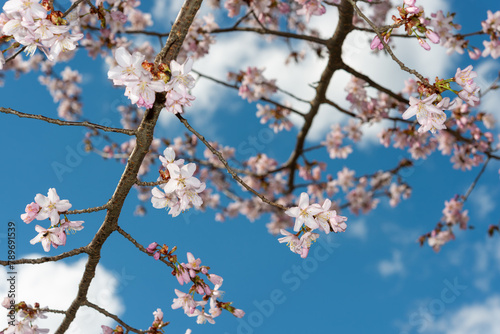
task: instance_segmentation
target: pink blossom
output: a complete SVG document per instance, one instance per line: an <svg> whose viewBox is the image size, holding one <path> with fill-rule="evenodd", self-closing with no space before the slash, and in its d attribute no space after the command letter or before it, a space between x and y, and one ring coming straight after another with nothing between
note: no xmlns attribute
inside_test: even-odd
<svg viewBox="0 0 500 334"><path fill-rule="evenodd" d="M433 248L435 252L439 252L441 248L441 246L450 241L455 239L454 235L451 230L439 231L437 234L435 230L431 232L431 237L428 238L428 242L429 246Z"/></svg>
<svg viewBox="0 0 500 334"><path fill-rule="evenodd" d="M483 44L485 48L481 55L486 58L490 54L493 59L497 59L500 55L500 42L497 38L496 40L487 41L483 41Z"/></svg>
<svg viewBox="0 0 500 334"><path fill-rule="evenodd" d="M141 65L144 60L145 56L138 52L135 52L131 55L125 47L119 47L115 52L115 58L118 65L112 68L108 71L108 78L113 79L114 85L123 85L125 81L137 80L143 75L145 71Z"/></svg>
<svg viewBox="0 0 500 334"><path fill-rule="evenodd" d="M102 331L103 329L103 334L113 334L114 332L115 331L111 328L107 326L103 325L101 327Z"/></svg>
<svg viewBox="0 0 500 334"><path fill-rule="evenodd" d="M36 218L41 207L36 203L34 201L26 206L25 211L26 213L21 215L21 219L26 223L28 224Z"/></svg>
<svg viewBox="0 0 500 334"><path fill-rule="evenodd" d="M462 70L458 67L454 78L456 83L469 92L473 92L475 90L476 86L473 79L477 77L477 73L471 70L473 69L472 65L469 65L469 66Z"/></svg>
<svg viewBox="0 0 500 334"><path fill-rule="evenodd" d="M303 5L303 7L296 11L297 15L304 15L306 16L306 20L308 23L312 15L320 16L326 13L326 8L321 4L321 0L308 0L304 1L296 1Z"/></svg>
<svg viewBox="0 0 500 334"><path fill-rule="evenodd" d="M153 312L154 317L155 321L159 321L159 322L163 321L163 317L164 315L161 309L159 307L157 310Z"/></svg>
<svg viewBox="0 0 500 334"><path fill-rule="evenodd" d="M60 227L55 227L46 229L38 225L36 225L35 229L39 234L34 238L30 240L30 243L34 245L35 243L42 242L42 245L45 251L48 252L51 245L56 248L60 245L64 245L65 241L61 240L61 237L64 232Z"/></svg>
<svg viewBox="0 0 500 334"><path fill-rule="evenodd" d="M155 100L155 93L165 91L165 85L162 81L158 80L152 81L150 75L142 75L136 80L130 81L126 83L126 90L124 95L129 97L132 104L136 104L140 107L151 108Z"/></svg>
<svg viewBox="0 0 500 334"><path fill-rule="evenodd" d="M447 127L444 124L446 117L443 111L437 108L433 103L436 100L437 96L435 93L422 100L410 96L410 106L402 115L403 119L407 119L415 115L417 116L417 121L422 125L418 131L423 132L430 131L434 133L437 129L443 129Z"/></svg>
<svg viewBox="0 0 500 334"><path fill-rule="evenodd" d="M48 197L38 193L35 197L35 201L41 208L41 209L36 217L37 220L43 220L49 218L53 226L60 222L59 221L60 217L60 213L65 212L72 207L68 200L61 200L57 194L55 188L50 188L48 192Z"/></svg>
<svg viewBox="0 0 500 334"><path fill-rule="evenodd" d="M215 285L222 285L223 280L222 277L219 276L214 274L210 274L208 275L207 275L209 280Z"/></svg>
<svg viewBox="0 0 500 334"><path fill-rule="evenodd" d="M181 307L182 307L187 315L192 314L192 310L196 309L196 304L191 294L187 294L175 289L175 292L178 297L173 300L172 309L177 309Z"/></svg>
<svg viewBox="0 0 500 334"><path fill-rule="evenodd" d="M481 57L482 53L481 50L475 47L472 47L472 49L468 51L469 55L472 60L477 60Z"/></svg>
<svg viewBox="0 0 500 334"><path fill-rule="evenodd" d="M479 105L480 100L478 96L476 96L476 93L478 93L480 89L480 87L475 87L475 89L471 92L465 89L461 90L458 94L459 97L465 102L472 107L475 107Z"/></svg>
<svg viewBox="0 0 500 334"><path fill-rule="evenodd" d="M172 60L170 64L171 78L166 87L166 91L173 89L177 90L180 88L186 90L193 88L195 83L195 79L189 74L191 70L193 64L193 60L191 58L187 58L182 65L173 60Z"/></svg>
<svg viewBox="0 0 500 334"><path fill-rule="evenodd" d="M181 265L176 271L176 277L180 285L183 285L184 283L188 283L191 281L190 276L188 270Z"/></svg>
<svg viewBox="0 0 500 334"><path fill-rule="evenodd" d="M300 196L299 203L297 207L292 207L284 212L291 217L297 218L296 219L294 227L294 231L299 231L303 225L305 225L312 229L318 228L319 226L317 222L313 216L323 211L324 209L309 205L309 198L308 193L302 192Z"/></svg>
<svg viewBox="0 0 500 334"><path fill-rule="evenodd" d="M285 236L277 240L281 243L286 243L289 247L292 252L300 254L301 252L301 243L299 239L296 235L289 232L283 229L279 230L283 236L284 235Z"/></svg>

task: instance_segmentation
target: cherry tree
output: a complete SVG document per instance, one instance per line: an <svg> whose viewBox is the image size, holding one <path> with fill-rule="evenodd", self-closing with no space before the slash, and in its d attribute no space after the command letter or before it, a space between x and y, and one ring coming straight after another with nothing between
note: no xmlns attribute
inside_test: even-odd
<svg viewBox="0 0 500 334"><path fill-rule="evenodd" d="M190 252L179 254L180 245L166 245L157 234L133 235L119 222L126 198L137 196L136 214L145 215L152 209L163 209L169 221L199 211L209 220L226 221L241 214L251 221L266 216L268 231L301 261L325 234L348 234L351 216L372 212L385 198L393 208L411 196L412 188L401 174L433 153L447 156L455 169L477 171L466 193L443 199L443 215L432 231L422 230L418 242L438 251L455 237L455 231L470 229L466 202L488 165L500 159L494 115L481 107L481 99L497 90L497 80L482 89L472 61L500 56L500 11L488 11L476 32L462 32L452 13L428 12L416 0L405 0L395 5L390 1L321 0L205 0L203 14L199 13L202 0L185 0L177 16L164 18L172 23L167 31L152 31L153 16L144 10L140 0L73 0L70 4L47 0L9 0L4 2L0 16L0 74L14 73L22 77L33 71L40 71L39 83L47 88L57 105L57 112L50 107L40 113L0 106L5 125L14 115L62 126L87 128L83 140L87 151L123 165L123 171L110 200L92 208L74 209L69 193L60 193L54 187L46 190L23 188L34 196L19 219L34 226L33 247L41 247L48 256L32 259L0 260L3 266L37 264L60 261L83 254L87 261L75 296L68 310L58 310L33 300L19 301L5 296L2 305L17 316L2 333L47 333L37 325L37 319L59 313L65 316L56 333L65 333L81 308L87 307L116 321L116 327L101 326L103 333L164 333L170 321L160 308L151 306L152 322L141 330L89 300L87 295L102 255L102 249L112 235L121 234L123 243L132 244L140 254L170 268L176 297L170 306L203 323L213 324L224 312L241 319L246 313L231 301L231 290L222 295L223 277ZM295 132L293 144L282 145L289 158L281 161L262 150L239 162L236 156L237 147L226 146L210 138L205 128L195 126L189 110L198 103L195 86L207 81L232 91L255 108L257 120L277 137ZM229 34L258 34L266 44L286 43L289 53L281 62L302 64L307 56L323 62L322 72L304 96L279 86L258 63L213 77L196 64L212 57L211 51L220 36ZM95 121L99 116L85 110L77 54L93 59L105 58L109 83L121 91L129 102L117 106L122 127L111 127ZM362 32L371 36L358 41L380 57L388 55L408 78L398 91L382 85L379 79L350 66L346 48L349 35ZM400 60L397 45L405 39L429 52L441 47L470 61L470 65L457 69L453 78L427 77L417 68ZM385 149L407 152L409 156L393 162L392 168L361 174L336 162L346 160L364 139L367 126L376 129L378 141ZM307 140L322 108L339 116L319 145L309 145ZM186 130L185 136L159 136L157 131L160 115L171 114ZM337 15L333 33L327 36L311 23L328 12ZM91 228L94 235L87 245L77 248L71 246L74 239ZM499 224L479 227L491 236L499 232ZM332 86L345 90L345 100L339 101ZM106 214L104 220L89 224L100 210ZM54 68L59 63L69 64L59 73ZM337 74L350 75L347 83L339 80ZM60 247L65 250L56 256L49 254Z"/></svg>

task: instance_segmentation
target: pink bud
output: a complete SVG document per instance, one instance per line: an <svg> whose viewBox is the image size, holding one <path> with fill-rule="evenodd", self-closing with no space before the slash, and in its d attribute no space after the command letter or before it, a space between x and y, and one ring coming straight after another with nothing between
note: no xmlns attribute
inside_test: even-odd
<svg viewBox="0 0 500 334"><path fill-rule="evenodd" d="M440 38L438 34L430 30L426 30L425 34L426 34L427 37L432 43L437 44L440 42Z"/></svg>
<svg viewBox="0 0 500 334"><path fill-rule="evenodd" d="M246 313L242 310L240 309L236 309L233 311L233 315L237 317L238 318L242 318L245 314Z"/></svg>
<svg viewBox="0 0 500 334"><path fill-rule="evenodd" d="M154 242L150 244L146 249L147 252L149 253L153 253L158 245L156 242Z"/></svg>
<svg viewBox="0 0 500 334"><path fill-rule="evenodd" d="M373 39L370 45L370 47L373 51L376 47L377 49L380 44L381 46L381 42L377 34Z"/></svg>
<svg viewBox="0 0 500 334"><path fill-rule="evenodd" d="M155 252L153 256L155 260L158 260L160 257L160 253L159 252Z"/></svg>
<svg viewBox="0 0 500 334"><path fill-rule="evenodd" d="M473 47L472 49L474 50L468 50L469 55L472 60L476 60L480 58L482 53L480 49Z"/></svg>
<svg viewBox="0 0 500 334"><path fill-rule="evenodd" d="M418 40L420 44L425 50L429 51L431 49L428 43L424 41L425 40L419 38Z"/></svg>
<svg viewBox="0 0 500 334"><path fill-rule="evenodd" d="M305 258L307 257L309 252L309 248L307 247L302 247L301 252L301 258Z"/></svg>
<svg viewBox="0 0 500 334"><path fill-rule="evenodd" d="M414 6L414 5L416 1L417 0L404 0L404 3L408 6Z"/></svg>
<svg viewBox="0 0 500 334"><path fill-rule="evenodd" d="M414 7L409 7L405 8L406 12L412 14L416 14L420 12L420 8L418 7L412 6Z"/></svg>

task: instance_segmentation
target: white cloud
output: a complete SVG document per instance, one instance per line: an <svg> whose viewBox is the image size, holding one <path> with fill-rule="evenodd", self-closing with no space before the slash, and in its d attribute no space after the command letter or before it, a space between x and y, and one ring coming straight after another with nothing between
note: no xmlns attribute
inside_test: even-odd
<svg viewBox="0 0 500 334"><path fill-rule="evenodd" d="M249 32L216 34L216 44L212 45L209 55L195 62L194 69L219 79L225 80L228 71L236 71L251 66L266 68L263 75L269 79L275 78L279 87L306 100L314 97L315 90L311 87L319 80L327 60L319 58L312 53L306 42L293 42L294 50L308 49L306 59L299 64L292 62L286 66L284 62L290 51L286 43L280 38L274 38L271 43L265 42L262 36ZM343 60L358 71L369 76L382 85L396 91L401 90L410 74L403 72L395 62L387 56L373 54L369 47L373 34L357 31L349 33L343 47ZM217 135L218 130L204 125L214 124L215 112L221 109L239 109L247 103L228 105L227 93L234 96L238 93L202 78L193 90L197 100L187 112L197 128L204 126L204 133L211 138ZM434 45L430 53L420 47L415 39L398 39L394 52L406 65L429 77L442 76L452 68L452 63L444 48ZM316 143L324 139L332 124L346 121L348 117L328 106L322 106L310 129L307 140ZM348 107L344 88L351 75L343 71L336 71L326 95L343 107ZM322 37L327 38L332 35L338 21L337 8L329 8L325 15L311 18L311 25L319 30ZM377 134L383 126L379 124L366 128L364 140L360 147L366 147L368 143L378 143ZM446 12L449 5L444 1L421 0L420 4L430 13L440 9ZM284 98L300 111L308 112L308 105L280 94L281 102ZM157 12L181 8L177 1L172 2L168 8L164 1L156 0L155 5L160 7ZM160 116L161 124L169 129L177 128L178 122L166 116ZM292 121L297 127L301 127L303 119L293 116Z"/></svg>
<svg viewBox="0 0 500 334"><path fill-rule="evenodd" d="M348 232L350 232L346 235L348 236L363 240L366 240L368 232L368 228L365 219L358 219L354 222L351 222L348 226Z"/></svg>
<svg viewBox="0 0 500 334"><path fill-rule="evenodd" d="M52 262L34 265L21 265L17 266L16 302L23 301L32 305L36 302L40 303L41 307L48 307L52 309L66 310L76 296L78 287L84 268L87 259L83 258L72 264L66 264L62 262ZM125 310L117 292L120 282L116 276L121 276L112 273L101 265L98 265L95 276L91 284L88 294L88 301L98 305L113 314L119 315ZM101 325L112 325L115 321L88 307L80 307L75 319L66 333L72 334L101 333ZM35 323L41 328L49 328L51 333L57 329L63 318L62 314L47 313L47 319L38 319ZM7 294L8 288L3 282L0 288L0 295L3 299ZM7 273L5 268L0 268L0 280L6 283ZM0 316L0 330L8 325L6 317ZM39 254L30 254L25 258L38 258L43 256Z"/></svg>
<svg viewBox="0 0 500 334"><path fill-rule="evenodd" d="M476 303L463 306L455 312L441 318L430 326L423 333L461 334L496 334L500 333L500 296L495 294L482 303Z"/></svg>
<svg viewBox="0 0 500 334"><path fill-rule="evenodd" d="M378 263L377 268L381 276L385 277L397 274L402 275L404 272L404 266L401 260L402 256L401 252L397 250L393 250L392 255L392 259L388 260L383 260Z"/></svg>
<svg viewBox="0 0 500 334"><path fill-rule="evenodd" d="M478 215L479 218L484 218L491 212L492 212L496 205L496 204L492 197L496 194L492 194L492 190L485 186L480 186L471 193L470 200L475 207L474 213Z"/></svg>
<svg viewBox="0 0 500 334"><path fill-rule="evenodd" d="M474 257L474 272L475 276L474 283L475 287L485 292L489 291L491 281L500 274L500 244L494 239L489 237L485 237L485 241L477 242L473 245Z"/></svg>
<svg viewBox="0 0 500 334"><path fill-rule="evenodd" d="M498 76L500 70L500 66L499 62L492 59L488 59L488 60L481 62L480 65L474 68L478 75L474 80L478 85L481 89L481 92L485 92L486 90L493 82ZM498 90L496 91L494 90L487 93L481 100L481 110L490 113L494 115L497 121L496 128L500 127L500 110L497 105L500 105L500 94L498 94Z"/></svg>

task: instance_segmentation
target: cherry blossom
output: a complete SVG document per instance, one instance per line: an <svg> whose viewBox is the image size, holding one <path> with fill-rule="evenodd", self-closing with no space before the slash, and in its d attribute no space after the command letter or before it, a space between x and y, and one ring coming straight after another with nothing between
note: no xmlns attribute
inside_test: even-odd
<svg viewBox="0 0 500 334"><path fill-rule="evenodd" d="M33 202L29 204L28 204L25 209L26 213L21 215L21 219L27 224L34 220L37 216L39 212L41 207L37 203Z"/></svg>
<svg viewBox="0 0 500 334"><path fill-rule="evenodd" d="M43 247L46 252L50 251L50 247L51 245L56 248L60 245L64 245L65 241L65 237L64 230L59 227L55 227L46 229L36 224L35 230L39 233L35 238L31 239L30 243L33 244L41 242ZM63 239L62 241L61 236Z"/></svg>
<svg viewBox="0 0 500 334"><path fill-rule="evenodd" d="M299 203L297 207L293 207L284 212L291 217L296 218L294 227L294 231L299 231L303 224L312 229L318 228L319 226L317 222L313 216L323 211L324 209L309 205L309 195L303 191L300 196Z"/></svg>
<svg viewBox="0 0 500 334"><path fill-rule="evenodd" d="M421 132L431 131L433 134L437 130L446 128L445 124L446 116L442 110L436 107L433 103L436 99L438 95L433 94L422 100L410 96L410 106L402 115L403 119L407 119L413 116L417 115L417 121L422 125L418 131Z"/></svg>
<svg viewBox="0 0 500 334"><path fill-rule="evenodd" d="M59 223L60 213L66 211L72 207L68 200L61 200L57 194L55 188L50 188L48 192L48 197L38 193L35 197L35 201L41 208L36 218L38 220L43 220L49 218L53 226L58 223Z"/></svg>
<svg viewBox="0 0 500 334"><path fill-rule="evenodd" d="M193 60L188 57L183 64L179 64L176 60L172 60L170 64L171 78L169 82L167 83L166 90L173 90L171 89L177 90L182 89L187 90L193 88L195 83L194 78L190 74L191 69L193 64Z"/></svg>

